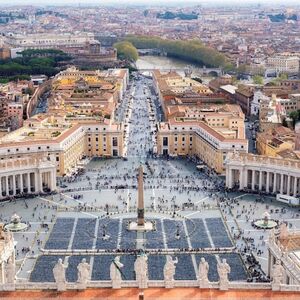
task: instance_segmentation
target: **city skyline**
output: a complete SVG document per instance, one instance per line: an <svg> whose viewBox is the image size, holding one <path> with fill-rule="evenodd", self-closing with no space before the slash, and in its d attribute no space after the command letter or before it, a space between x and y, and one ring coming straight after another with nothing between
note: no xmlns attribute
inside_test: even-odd
<svg viewBox="0 0 300 300"><path fill-rule="evenodd" d="M169 6L167 5L174 6L200 5L209 6L225 6L236 5L240 6L251 5L265 4L266 5L270 4L280 6L295 5L300 3L296 0L288 0L283 3L282 0L248 0L243 2L235 0L216 0L212 2L205 0L190 0L186 1L176 0L166 0L162 1L156 0L151 1L151 5L148 0L130 0L123 3L119 1L113 0L80 0L76 1L68 0L64 0L60 1L56 0L46 0L42 2L38 0L13 0L8 3L0 3L0 6L24 5L47 6L51 5L58 6L65 6L63 5L72 6L84 6L95 5L99 6L103 5L124 6L138 5L149 6Z"/></svg>

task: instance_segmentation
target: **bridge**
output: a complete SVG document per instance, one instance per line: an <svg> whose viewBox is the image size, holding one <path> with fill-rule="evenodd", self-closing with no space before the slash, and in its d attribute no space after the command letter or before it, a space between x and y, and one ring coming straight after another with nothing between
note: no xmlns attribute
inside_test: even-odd
<svg viewBox="0 0 300 300"><path fill-rule="evenodd" d="M188 66L185 68L163 68L165 67L159 68L152 68L138 69L139 72L152 72L156 70L158 70L164 72L170 72L172 71L184 73L190 69L191 74L196 75L207 75L210 73L214 73L218 75L219 76L223 74L222 68L209 68L203 67L203 68L191 66L186 65Z"/></svg>

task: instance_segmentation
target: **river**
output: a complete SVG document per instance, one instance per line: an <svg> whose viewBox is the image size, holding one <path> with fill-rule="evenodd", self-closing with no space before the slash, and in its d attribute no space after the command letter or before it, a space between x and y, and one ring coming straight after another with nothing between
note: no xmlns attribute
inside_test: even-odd
<svg viewBox="0 0 300 300"><path fill-rule="evenodd" d="M167 69L173 69L171 68L178 69L183 69L187 66L192 64L183 60L168 57L164 56L154 56L148 55L150 56L140 56L138 60L136 61L136 65L139 70L142 69L162 69L160 70Z"/></svg>

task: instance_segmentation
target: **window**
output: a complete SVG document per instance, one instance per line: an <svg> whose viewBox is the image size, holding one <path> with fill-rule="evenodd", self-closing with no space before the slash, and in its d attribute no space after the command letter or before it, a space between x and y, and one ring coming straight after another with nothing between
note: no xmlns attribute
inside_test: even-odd
<svg viewBox="0 0 300 300"><path fill-rule="evenodd" d="M192 136L190 136L190 142L194 141L193 140Z"/></svg>
<svg viewBox="0 0 300 300"><path fill-rule="evenodd" d="M176 135L175 140L176 143L178 141L178 137Z"/></svg>
<svg viewBox="0 0 300 300"><path fill-rule="evenodd" d="M58 162L59 161L59 157L56 157L56 161Z"/></svg>
<svg viewBox="0 0 300 300"><path fill-rule="evenodd" d="M118 141L117 137L113 137L113 141L112 139L113 143L114 148L115 147L118 146Z"/></svg>
<svg viewBox="0 0 300 300"><path fill-rule="evenodd" d="M168 146L168 137L163 137L163 146Z"/></svg>
<svg viewBox="0 0 300 300"><path fill-rule="evenodd" d="M186 141L185 140L185 137L182 137L182 142Z"/></svg>

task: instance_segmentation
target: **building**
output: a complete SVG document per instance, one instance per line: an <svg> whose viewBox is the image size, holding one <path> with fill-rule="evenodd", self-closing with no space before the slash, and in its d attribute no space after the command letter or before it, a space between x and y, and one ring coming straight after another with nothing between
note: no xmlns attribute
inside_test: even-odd
<svg viewBox="0 0 300 300"><path fill-rule="evenodd" d="M166 123L159 123L157 130L157 152L159 155L180 156L196 156L219 174L225 174L225 169L224 162L228 153L234 150L244 152L248 152L248 141L245 137L242 132L240 132L241 136L238 138L239 130L231 122L232 130L228 126L227 130L223 128L223 132L203 121L180 121L177 119L173 119ZM219 118L222 118L220 114Z"/></svg>
<svg viewBox="0 0 300 300"><path fill-rule="evenodd" d="M3 60L11 58L11 56L10 49L6 47L1 47L0 50L0 59Z"/></svg>
<svg viewBox="0 0 300 300"><path fill-rule="evenodd" d="M4 42L8 47L12 48L33 49L61 49L59 50L68 49L82 49L86 44L91 43L98 42L94 39L94 35L92 33L82 32L78 32L74 33L62 33L64 34L56 33L30 34L25 35L21 34L10 33L6 34Z"/></svg>
<svg viewBox="0 0 300 300"><path fill-rule="evenodd" d="M21 128L6 134L0 138L0 162L43 156L54 162L55 176L62 176L71 174L76 168L80 160L85 157L118 157L123 156L123 135L124 131L123 124L114 122L114 111L121 100L127 88L129 74L127 69L118 69L103 71L81 71L75 68L70 68L54 76L52 83L52 91L47 114L38 114L26 120ZM3 180L3 196L15 195L20 193L19 182L27 182L23 179L11 179L9 173ZM37 187L28 190L34 192L41 192L41 181L35 181L32 176L29 182L36 182ZM49 189L53 191L54 185L48 184L47 178L42 181L47 184ZM12 107L7 113L16 114ZM21 114L18 109L18 115Z"/></svg>
<svg viewBox="0 0 300 300"><path fill-rule="evenodd" d="M275 57L271 57L267 58L266 66L269 69L275 70L278 73L298 73L299 71L299 57L295 56L290 56L292 57L286 56L273 56Z"/></svg>
<svg viewBox="0 0 300 300"><path fill-rule="evenodd" d="M278 157L282 151L289 150L295 150L295 135L294 131L286 127L278 126L279 127L270 128L262 132L257 134L256 145L258 154L270 156L274 157Z"/></svg>
<svg viewBox="0 0 300 300"><path fill-rule="evenodd" d="M75 32L73 33L33 33L24 35L17 33L9 33L5 35L4 42L5 46L11 49L11 57L13 58L18 57L23 50L32 49L58 49L75 56L75 63L82 64L99 63L116 61L117 57L117 53L115 49L111 48L102 49L100 42L95 39L93 33L87 32Z"/></svg>
<svg viewBox="0 0 300 300"><path fill-rule="evenodd" d="M236 104L240 105L242 109L246 116L249 116L251 112L251 104L253 100L254 94L254 87L250 86L243 85L239 85L238 87L239 88L235 90L235 100Z"/></svg>
<svg viewBox="0 0 300 300"><path fill-rule="evenodd" d="M158 124L157 133L157 155L182 156L191 156L195 155L210 167L216 170L217 174L225 174L224 160L228 152L235 150L248 152L248 141L245 136L244 118L244 114L239 106L234 104L230 104L230 98L219 92L215 93L211 91L208 87L190 78L182 77L175 72L171 72L164 74L158 71L154 71L153 76L156 91L160 99L166 122ZM221 83L229 82L232 79L225 76Z"/></svg>
<svg viewBox="0 0 300 300"><path fill-rule="evenodd" d="M251 103L250 107L251 113L249 114L256 116L258 116L259 115L261 102L265 102L270 101L270 98L265 95L262 91L259 90L254 92L253 101Z"/></svg>
<svg viewBox="0 0 300 300"><path fill-rule="evenodd" d="M230 189L235 188L242 190L262 191L269 193L277 194L278 193L296 197L300 195L300 161L296 160L279 158L235 152L233 152L228 154L225 165L226 165L226 187Z"/></svg>
<svg viewBox="0 0 300 300"><path fill-rule="evenodd" d="M56 162L56 172L57 176L63 176L71 173L76 167L81 158L85 156L92 157L118 157L123 155L123 124L111 124L105 121L101 123L99 121L86 119L70 121L66 120L65 116L57 117L46 115L36 115L25 121L23 127L7 134L0 139L0 159L11 159L22 158L26 156L46 155Z"/></svg>
<svg viewBox="0 0 300 300"><path fill-rule="evenodd" d="M0 159L0 199L21 194L42 193L56 190L56 167L55 163L48 160L46 156L41 155L31 156L28 155L21 158L10 158Z"/></svg>
<svg viewBox="0 0 300 300"><path fill-rule="evenodd" d="M266 97L260 98L259 107L259 128L261 132L263 132L273 128L280 127L284 119L286 118L287 114L284 106L285 104L283 100L283 106L280 101L281 99L277 98L275 94L272 94L272 95L271 99L270 99Z"/></svg>

